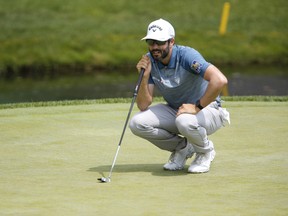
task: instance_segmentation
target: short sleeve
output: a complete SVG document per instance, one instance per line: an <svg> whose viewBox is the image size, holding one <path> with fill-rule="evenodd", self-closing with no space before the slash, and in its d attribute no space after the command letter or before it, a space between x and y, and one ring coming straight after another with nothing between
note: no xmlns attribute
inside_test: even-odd
<svg viewBox="0 0 288 216"><path fill-rule="evenodd" d="M208 63L198 51L192 48L190 48L186 47L186 48L182 54L183 56L183 60L182 64L184 68L188 71L190 71L195 74L197 74L203 77L206 70L210 64L211 63Z"/></svg>

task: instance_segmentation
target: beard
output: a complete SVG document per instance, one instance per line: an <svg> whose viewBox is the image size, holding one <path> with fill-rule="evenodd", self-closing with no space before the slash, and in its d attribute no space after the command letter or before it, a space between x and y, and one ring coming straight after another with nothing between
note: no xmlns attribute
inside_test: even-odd
<svg viewBox="0 0 288 216"><path fill-rule="evenodd" d="M161 50L162 49L155 49L149 50L149 51L151 55L155 60L160 61L164 59L168 56L169 52L169 44L165 49Z"/></svg>

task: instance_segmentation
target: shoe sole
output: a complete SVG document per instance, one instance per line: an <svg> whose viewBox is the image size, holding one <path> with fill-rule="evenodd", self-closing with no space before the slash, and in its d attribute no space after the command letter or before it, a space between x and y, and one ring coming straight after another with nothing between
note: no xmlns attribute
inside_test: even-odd
<svg viewBox="0 0 288 216"><path fill-rule="evenodd" d="M184 169L184 166L183 168L175 169L168 169L163 167L164 170L167 171L179 171Z"/></svg>

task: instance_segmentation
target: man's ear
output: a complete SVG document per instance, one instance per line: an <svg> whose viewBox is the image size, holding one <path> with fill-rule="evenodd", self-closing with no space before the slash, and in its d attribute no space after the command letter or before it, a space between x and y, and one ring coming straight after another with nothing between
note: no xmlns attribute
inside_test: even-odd
<svg viewBox="0 0 288 216"><path fill-rule="evenodd" d="M173 46L175 44L175 40L176 39L172 38L171 37L169 45Z"/></svg>

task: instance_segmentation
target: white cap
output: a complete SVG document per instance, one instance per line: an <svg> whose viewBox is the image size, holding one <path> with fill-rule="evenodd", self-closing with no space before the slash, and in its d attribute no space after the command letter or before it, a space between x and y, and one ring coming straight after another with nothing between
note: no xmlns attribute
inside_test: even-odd
<svg viewBox="0 0 288 216"><path fill-rule="evenodd" d="M147 29L147 35L143 38L141 40L151 39L154 40L162 41L166 41L170 39L175 37L175 32L173 27L168 21L161 19L159 19L150 23Z"/></svg>

